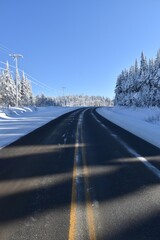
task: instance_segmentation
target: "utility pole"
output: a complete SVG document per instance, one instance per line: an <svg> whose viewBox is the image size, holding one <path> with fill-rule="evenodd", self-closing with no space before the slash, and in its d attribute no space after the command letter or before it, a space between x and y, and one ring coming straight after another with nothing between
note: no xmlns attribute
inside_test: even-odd
<svg viewBox="0 0 160 240"><path fill-rule="evenodd" d="M15 60L16 72L16 79L15 77L16 85L16 107L18 107L18 94L19 96L18 91L19 78L18 63L18 58L23 58L23 55L19 54L9 54L9 56L13 58Z"/></svg>

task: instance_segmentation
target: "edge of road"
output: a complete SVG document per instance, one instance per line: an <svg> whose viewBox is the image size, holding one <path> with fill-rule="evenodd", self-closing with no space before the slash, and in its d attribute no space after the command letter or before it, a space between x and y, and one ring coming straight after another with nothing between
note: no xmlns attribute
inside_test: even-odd
<svg viewBox="0 0 160 240"><path fill-rule="evenodd" d="M151 156L153 156L157 153L159 153L160 156L160 149L154 145L139 137L128 131L112 122L101 115L95 110L98 108L94 108L93 111L94 115L102 122L102 124L109 126L111 129L111 130L115 131L120 135L122 136L124 141L126 141L126 139L131 147L132 147L134 142L134 148L136 147L135 151L136 150L140 153L144 154L147 153L148 157L152 152L153 155ZM146 145L146 147L145 149L147 152L144 153L144 145ZM130 137L130 139L128 139L128 138L128 133ZM151 150L152 148L152 151Z"/></svg>
<svg viewBox="0 0 160 240"><path fill-rule="evenodd" d="M106 127L110 130L111 130L113 137L118 140L117 141L121 142L121 145L127 149L129 153L144 163L151 170L160 178L160 163L157 163L159 162L155 160L160 157L160 149L152 144L146 141L130 132L119 126L107 119L100 115L96 110L98 108L94 108L92 111L94 115L104 128Z"/></svg>
<svg viewBox="0 0 160 240"><path fill-rule="evenodd" d="M6 147L13 146L18 143L23 139L24 144L27 140L29 138L30 138L30 142L31 144L34 143L34 140L41 130L45 129L46 131L50 129L50 127L56 128L55 127L63 120L64 120L70 115L77 112L81 111L83 111L81 110L85 108L81 108L74 110L63 114L56 118L51 120L43 125L37 128L36 128L30 132L26 134L25 134L16 140L8 144L1 148L2 149ZM42 138L43 140L43 135ZM25 140L26 138L26 141Z"/></svg>

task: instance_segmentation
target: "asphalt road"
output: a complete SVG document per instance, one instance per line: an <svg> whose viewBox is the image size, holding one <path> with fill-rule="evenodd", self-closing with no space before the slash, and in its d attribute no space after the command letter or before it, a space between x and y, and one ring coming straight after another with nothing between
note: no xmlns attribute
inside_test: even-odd
<svg viewBox="0 0 160 240"><path fill-rule="evenodd" d="M31 133L5 148L0 151L0 240L57 240L55 239L82 240L160 240L160 179L159 175L160 167L160 150L155 147L111 123L96 113L94 108L87 108L72 112L64 115ZM142 157L150 164L148 165L144 164Z"/></svg>

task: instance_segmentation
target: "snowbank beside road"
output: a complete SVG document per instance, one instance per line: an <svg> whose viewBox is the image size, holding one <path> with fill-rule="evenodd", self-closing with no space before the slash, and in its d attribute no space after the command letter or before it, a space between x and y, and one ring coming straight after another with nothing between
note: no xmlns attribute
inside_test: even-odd
<svg viewBox="0 0 160 240"><path fill-rule="evenodd" d="M97 108L97 112L107 119L119 126L123 128L141 138L156 146L160 148L160 108L136 108L116 107L112 107L104 108L106 107L102 108Z"/></svg>
<svg viewBox="0 0 160 240"><path fill-rule="evenodd" d="M23 136L41 126L56 118L65 113L72 111L77 108L69 107L49 107L29 108L23 107L25 108L0 108L0 148L1 148L13 142L19 138Z"/></svg>

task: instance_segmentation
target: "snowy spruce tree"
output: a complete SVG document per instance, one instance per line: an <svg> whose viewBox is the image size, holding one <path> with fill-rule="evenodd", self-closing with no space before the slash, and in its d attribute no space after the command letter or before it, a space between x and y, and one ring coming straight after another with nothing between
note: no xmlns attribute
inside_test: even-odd
<svg viewBox="0 0 160 240"><path fill-rule="evenodd" d="M153 75L152 86L151 90L152 94L152 105L159 106L160 106L160 49L157 53L154 65Z"/></svg>
<svg viewBox="0 0 160 240"><path fill-rule="evenodd" d="M20 105L23 106L28 106L32 105L33 101L33 97L32 92L31 84L30 82L25 75L23 71L22 73L22 78L20 84Z"/></svg>
<svg viewBox="0 0 160 240"><path fill-rule="evenodd" d="M138 63L136 59L134 67L133 66L128 70L123 70L122 73L118 76L116 85L115 90L115 105L126 106L136 106L140 107L159 106L160 108L160 49L157 53L155 60L151 59L147 60L143 52L141 54L140 63L140 67L138 67Z"/></svg>
<svg viewBox="0 0 160 240"><path fill-rule="evenodd" d="M21 106L29 106L33 104L33 97L31 85L30 81L27 78L24 73L23 71L22 75L22 79L20 79L20 77L19 72L14 73L16 74L17 81L16 83L16 78L14 81L10 71L8 62L7 61L5 69L1 72L0 77L0 106L4 106L7 107L12 106L16 106L17 96L17 89L18 91L18 105Z"/></svg>
<svg viewBox="0 0 160 240"><path fill-rule="evenodd" d="M7 61L6 66L6 68L2 73L0 76L0 105L3 106L15 106L16 96L16 90L15 83L13 79L9 69L9 65Z"/></svg>

